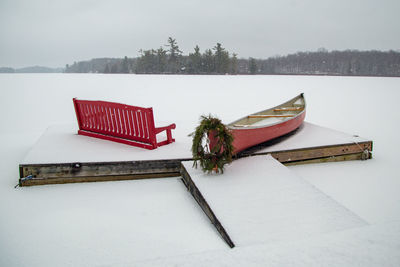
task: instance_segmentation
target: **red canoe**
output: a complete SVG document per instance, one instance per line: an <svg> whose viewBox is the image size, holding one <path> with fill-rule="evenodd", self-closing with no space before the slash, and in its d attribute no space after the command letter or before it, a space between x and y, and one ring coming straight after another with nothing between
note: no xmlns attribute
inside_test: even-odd
<svg viewBox="0 0 400 267"><path fill-rule="evenodd" d="M293 131L299 127L305 119L306 109L306 105L303 93L282 104L272 108L249 115L233 122L226 126L231 130L234 138L233 145L235 154L255 145L268 141L286 134Z"/></svg>

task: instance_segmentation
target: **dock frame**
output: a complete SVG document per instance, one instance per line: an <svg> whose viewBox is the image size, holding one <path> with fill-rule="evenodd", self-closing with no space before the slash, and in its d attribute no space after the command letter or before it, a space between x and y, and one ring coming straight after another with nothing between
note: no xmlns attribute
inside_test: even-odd
<svg viewBox="0 0 400 267"><path fill-rule="evenodd" d="M133 161L107 162L85 162L33 164L20 164L19 168L20 170L19 186L26 186L54 184L107 181L130 180L153 178L176 177L181 176L181 162L193 160L192 158L182 158L178 159L153 160ZM236 158L246 157L256 155L263 155L270 154L281 163L287 165L354 160L364 160L372 158L373 141L364 141L364 142L340 144L335 145L311 147L298 149L263 152L259 152L262 148L271 145L271 142L267 142L261 145L242 152ZM280 139L272 141L277 143Z"/></svg>

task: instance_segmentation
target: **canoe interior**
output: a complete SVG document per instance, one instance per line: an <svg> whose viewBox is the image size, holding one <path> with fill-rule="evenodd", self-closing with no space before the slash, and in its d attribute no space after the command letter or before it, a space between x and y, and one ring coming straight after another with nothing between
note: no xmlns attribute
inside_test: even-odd
<svg viewBox="0 0 400 267"><path fill-rule="evenodd" d="M292 119L302 113L305 109L305 99L302 93L294 98L284 103L272 108L249 115L233 122L227 125L230 128L236 129L247 128L254 128L263 127L284 122L285 121Z"/></svg>

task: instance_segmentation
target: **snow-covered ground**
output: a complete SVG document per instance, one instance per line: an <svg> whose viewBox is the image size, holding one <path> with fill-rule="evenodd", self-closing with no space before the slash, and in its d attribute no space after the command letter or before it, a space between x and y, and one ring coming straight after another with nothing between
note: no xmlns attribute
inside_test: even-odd
<svg viewBox="0 0 400 267"><path fill-rule="evenodd" d="M193 76L58 74L1 74L0 85L3 95L0 101L1 122L0 141L1 145L0 184L0 266L143 266L150 265L169 266L173 265L192 266L283 266L400 266L400 178L397 161L400 114L397 107L400 96L400 78L277 76ZM303 91L307 101L307 121L351 134L356 134L374 141L373 160L294 166L289 169L313 185L319 190L358 216L369 225L303 238L293 237L284 241L228 248L182 184L177 178L98 183L41 186L13 189L18 179L18 166L35 142L48 127L55 124L74 124L76 120L71 98L106 100L154 108L156 124L175 122L182 131L190 133L197 124L200 115L212 113L227 123L248 114L273 106L293 97Z"/></svg>

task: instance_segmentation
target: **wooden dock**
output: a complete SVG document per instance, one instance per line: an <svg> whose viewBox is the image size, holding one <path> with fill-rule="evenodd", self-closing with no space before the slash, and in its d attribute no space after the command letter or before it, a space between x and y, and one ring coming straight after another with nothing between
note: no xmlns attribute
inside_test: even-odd
<svg viewBox="0 0 400 267"><path fill-rule="evenodd" d="M186 133L177 131L176 138L177 142L150 152L142 149L77 135L73 128L66 126L56 126L48 129L38 141L28 154L19 167L20 172L19 185L24 186L69 183L106 181L125 180L181 176L181 162L193 160L190 152L191 140ZM305 122L298 130L287 135L244 151L236 157L239 158L257 155L265 155L270 154L280 162L286 165L349 160L364 160L372 157L373 141Z"/></svg>
<svg viewBox="0 0 400 267"><path fill-rule="evenodd" d="M182 162L182 177L187 188L228 246L247 246L262 243L277 242L292 238L305 238L317 234L328 233L366 225L366 222L331 198L326 195L274 159L271 155L265 156L253 156L237 160L227 167L223 175L219 174L205 174L201 170L193 168L193 162Z"/></svg>

